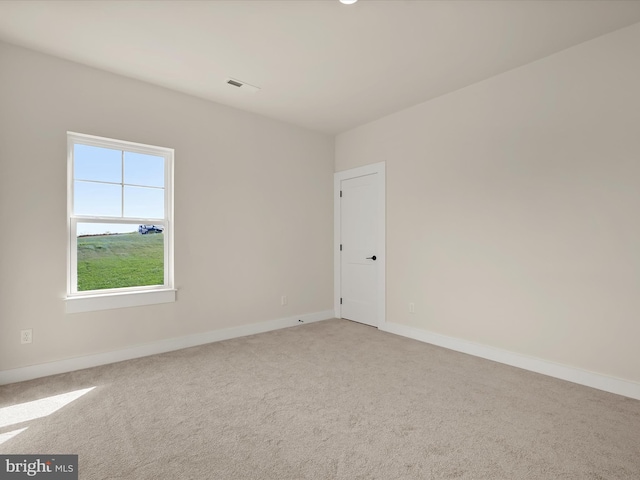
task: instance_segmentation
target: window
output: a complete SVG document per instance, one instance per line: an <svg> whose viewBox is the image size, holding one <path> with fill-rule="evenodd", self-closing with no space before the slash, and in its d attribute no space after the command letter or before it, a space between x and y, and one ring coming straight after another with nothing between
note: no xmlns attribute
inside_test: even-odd
<svg viewBox="0 0 640 480"><path fill-rule="evenodd" d="M69 238L67 313L168 302L176 300L173 285L173 225L172 221L173 205L172 187L173 149L139 144L68 132L68 216Z"/></svg>

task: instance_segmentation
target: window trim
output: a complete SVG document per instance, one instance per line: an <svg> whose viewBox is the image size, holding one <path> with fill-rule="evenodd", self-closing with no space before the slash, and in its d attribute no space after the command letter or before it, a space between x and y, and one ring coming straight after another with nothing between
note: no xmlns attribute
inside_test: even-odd
<svg viewBox="0 0 640 480"><path fill-rule="evenodd" d="M173 183L174 149L67 131L67 280L66 311L69 313L163 303L175 301L173 240L174 234L173 222L174 206ZM165 161L165 192L164 199L165 217L161 219L77 215L73 215L74 195L74 148L75 144L80 144L164 157ZM133 225L154 224L164 226L164 284L160 285L84 291L77 292L77 239L76 232L78 223L129 223Z"/></svg>

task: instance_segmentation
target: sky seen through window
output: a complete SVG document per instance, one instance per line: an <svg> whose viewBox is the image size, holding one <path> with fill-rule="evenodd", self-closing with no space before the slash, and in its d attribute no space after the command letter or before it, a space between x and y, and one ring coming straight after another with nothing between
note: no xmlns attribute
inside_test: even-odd
<svg viewBox="0 0 640 480"><path fill-rule="evenodd" d="M154 219L161 220L165 217L164 209L165 161L163 157L88 145L76 144L74 148L74 215L88 215L95 216L140 219L149 219L152 224ZM137 232L139 223L93 223L83 222L78 224L77 236L101 234Z"/></svg>

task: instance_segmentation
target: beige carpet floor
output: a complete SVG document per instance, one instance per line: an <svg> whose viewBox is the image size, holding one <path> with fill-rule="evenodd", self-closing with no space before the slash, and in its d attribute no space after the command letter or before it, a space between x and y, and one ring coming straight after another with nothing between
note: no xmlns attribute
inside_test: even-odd
<svg viewBox="0 0 640 480"><path fill-rule="evenodd" d="M493 479L640 479L640 401L622 397L403 338L344 320L331 320L0 387L0 412L6 407L90 387L94 389L47 416L0 428L0 435L28 427L0 445L0 453L79 454L80 479Z"/></svg>

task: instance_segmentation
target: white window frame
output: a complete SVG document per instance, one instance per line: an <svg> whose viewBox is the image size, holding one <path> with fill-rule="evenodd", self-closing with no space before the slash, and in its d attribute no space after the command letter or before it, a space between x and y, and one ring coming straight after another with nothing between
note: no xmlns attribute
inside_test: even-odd
<svg viewBox="0 0 640 480"><path fill-rule="evenodd" d="M165 303L175 301L173 253L173 175L174 153L173 149L71 132L67 132L67 197L68 243L66 312L71 313ZM164 209L165 213L164 219L157 219L103 216L75 215L73 210L74 200L74 148L76 144L107 148L162 157L165 159ZM77 223L113 223L138 225L151 224L163 226L164 252L164 285L131 287L83 291L77 291Z"/></svg>

